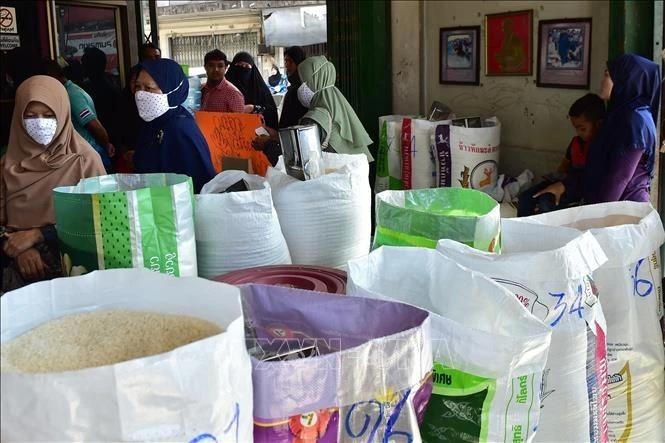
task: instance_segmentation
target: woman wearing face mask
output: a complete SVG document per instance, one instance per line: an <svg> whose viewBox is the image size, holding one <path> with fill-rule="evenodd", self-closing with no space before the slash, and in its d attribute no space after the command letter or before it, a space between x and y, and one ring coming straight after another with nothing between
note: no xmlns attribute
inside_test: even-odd
<svg viewBox="0 0 665 443"><path fill-rule="evenodd" d="M658 65L642 57L631 54L625 54L608 63L601 85L600 97L609 101L607 115L602 126L590 144L584 175L581 179L554 183L533 197L552 192L558 205L562 194L568 189L582 193L585 203L590 204L625 200L641 202L650 202L650 185L654 167L656 140L656 127L661 79Z"/></svg>
<svg viewBox="0 0 665 443"><path fill-rule="evenodd" d="M235 55L226 74L226 78L240 90L245 98L246 112L253 113L261 113L265 120L265 125L270 128L275 129L278 127L277 107L268 87L263 79L250 54L245 52L241 52Z"/></svg>
<svg viewBox="0 0 665 443"><path fill-rule="evenodd" d="M189 112L181 105L187 99L189 84L181 68L175 61L168 59L157 59L140 62L140 71L134 84L135 98L139 115L144 122L140 129L133 161L136 173L176 173L188 175L192 178L195 192L198 193L204 184L211 180L215 174L206 140Z"/></svg>
<svg viewBox="0 0 665 443"><path fill-rule="evenodd" d="M362 125L355 112L344 96L335 85L336 75L335 67L323 56L309 57L298 66L298 72L302 83L297 91L298 99L308 110L299 123L305 125L316 124L319 128L323 150L347 154L365 154L370 162L374 160L368 148L372 141ZM253 143L254 148L264 152L274 166L282 150L277 141L277 135L272 133L273 141L262 146L257 142Z"/></svg>
<svg viewBox="0 0 665 443"><path fill-rule="evenodd" d="M84 178L106 174L100 156L75 130L72 122L68 95L63 85L53 78L41 75L28 78L17 90L7 153L2 159L2 192L0 196L0 228L3 232L2 245L2 291L8 291L39 280L62 276L56 229L52 188L74 185Z"/></svg>

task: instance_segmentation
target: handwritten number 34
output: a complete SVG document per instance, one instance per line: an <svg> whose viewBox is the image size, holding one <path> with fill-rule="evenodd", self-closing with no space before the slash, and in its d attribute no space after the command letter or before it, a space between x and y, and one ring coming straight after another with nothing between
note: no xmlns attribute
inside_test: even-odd
<svg viewBox="0 0 665 443"><path fill-rule="evenodd" d="M582 304L582 298L583 292L582 285L578 285L577 295L569 310L567 304L564 300L565 296L565 293L549 293L550 296L557 298L557 302L553 309L556 311L558 310L558 315L550 324L551 327L555 327L562 319L566 312L570 315L578 314L578 318L583 318L582 312L584 308Z"/></svg>

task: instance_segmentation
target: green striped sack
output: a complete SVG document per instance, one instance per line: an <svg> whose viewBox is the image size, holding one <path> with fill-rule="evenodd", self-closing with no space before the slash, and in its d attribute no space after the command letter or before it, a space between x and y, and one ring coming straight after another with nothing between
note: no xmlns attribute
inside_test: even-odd
<svg viewBox="0 0 665 443"><path fill-rule="evenodd" d="M75 186L54 188L56 224L66 275L75 275L94 270L117 268L147 268L154 271L177 276L197 276L193 207L193 189L191 179L185 175L171 174L117 174L84 179Z"/></svg>

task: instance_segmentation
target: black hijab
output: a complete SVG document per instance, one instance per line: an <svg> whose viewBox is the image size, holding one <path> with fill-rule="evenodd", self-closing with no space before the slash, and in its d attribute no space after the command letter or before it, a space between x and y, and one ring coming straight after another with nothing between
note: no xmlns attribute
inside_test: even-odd
<svg viewBox="0 0 665 443"><path fill-rule="evenodd" d="M271 93L254 62L252 56L246 52L241 52L235 55L229 68L226 74L226 78L240 90L244 97L245 103L264 107L263 115L267 126L275 129L278 127L277 122L277 108ZM251 70L235 65L240 62L245 62L251 65Z"/></svg>

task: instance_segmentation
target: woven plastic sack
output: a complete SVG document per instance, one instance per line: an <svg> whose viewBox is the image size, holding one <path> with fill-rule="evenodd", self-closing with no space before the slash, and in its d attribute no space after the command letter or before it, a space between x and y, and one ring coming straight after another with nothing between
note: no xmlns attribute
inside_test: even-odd
<svg viewBox="0 0 665 443"><path fill-rule="evenodd" d="M241 171L230 171L221 172L202 188L201 194L196 196L196 244L199 275L206 278L213 278L236 270L270 265L291 264L290 256L272 200L270 186L264 178ZM240 180L244 180L250 190L237 192L221 193Z"/></svg>
<svg viewBox="0 0 665 443"><path fill-rule="evenodd" d="M455 262L486 275L509 290L531 313L552 328L551 346L541 384L541 414L535 441L547 442L560 441L608 442L607 407L608 397L607 374L606 325L596 289L590 274L608 260L592 234L571 230L554 234L548 227L502 220L502 254L492 254L475 250L465 245L449 240L440 240L437 250Z"/></svg>
<svg viewBox="0 0 665 443"><path fill-rule="evenodd" d="M83 179L75 186L54 188L54 199L57 230L67 274L74 268L78 273L115 268L147 268L151 270L176 276L197 276L192 180L185 175L171 174L117 174Z"/></svg>
<svg viewBox="0 0 665 443"><path fill-rule="evenodd" d="M333 154L323 152L323 158L326 174L313 180L300 181L275 168L269 169L266 176L271 186L274 203L285 238L294 264L318 265L332 267L344 267L348 260L367 254L370 246L371 228L371 191L368 180L369 168L366 156L361 154L357 155Z"/></svg>
<svg viewBox="0 0 665 443"><path fill-rule="evenodd" d="M435 248L438 240L446 238L456 240L481 250L494 251L500 250L500 209L498 203L486 194L473 190L453 188L439 188L407 191L384 191L376 196L376 230L374 238L373 249L383 245L406 246L415 246Z"/></svg>
<svg viewBox="0 0 665 443"><path fill-rule="evenodd" d="M665 442L665 384L663 339L660 323L663 318L662 276L659 248L665 240L665 233L658 213L650 204L624 201L577 207L516 220L523 222L549 225L553 236L563 227L590 231L598 241L609 260L593 274L600 295L607 324L607 332L609 388L608 421L611 442Z"/></svg>
<svg viewBox="0 0 665 443"><path fill-rule="evenodd" d="M254 443L270 443L400 441L421 441L418 426L431 392L430 372L432 363L429 315L425 311L401 303L346 297L275 286L250 285L243 287L243 311L254 341L254 347L259 347L262 353L256 358L252 356L254 387ZM295 359L264 361L264 357L273 353L282 353L312 345L318 350L312 355Z"/></svg>
<svg viewBox="0 0 665 443"><path fill-rule="evenodd" d="M421 426L422 441L427 443L468 441L485 442L509 441L531 442L536 434L540 409L539 386L550 343L550 330L523 307L512 294L485 276L458 265L434 250L408 247L382 247L368 256L349 262L348 295L406 302L430 311L432 324L433 378L433 392Z"/></svg>
<svg viewBox="0 0 665 443"><path fill-rule="evenodd" d="M435 128L441 123L420 119L405 118L402 120L401 141L402 165L401 169L403 189L416 189L431 188L435 186L436 182L436 176L434 156L434 134Z"/></svg>
<svg viewBox="0 0 665 443"><path fill-rule="evenodd" d="M396 115L379 116L379 145L377 155L377 166L375 188L375 194L387 190L398 190L403 189L402 174L402 156L401 143L402 123L403 119L409 117Z"/></svg>
<svg viewBox="0 0 665 443"><path fill-rule="evenodd" d="M433 150L436 155L436 187L459 187L477 189L496 184L498 173L499 152L501 129L501 124L496 117L483 120L481 128L469 128L446 124L438 124L433 131Z"/></svg>
<svg viewBox="0 0 665 443"><path fill-rule="evenodd" d="M110 365L73 371L35 374L5 373L0 374L0 414L2 423L0 437L3 442L133 442L137 441L166 442L212 441L237 443L252 441L252 388L250 359L246 349L238 288L197 278L175 278L137 269L124 269L94 272L84 276L60 279L34 284L6 294L0 299L1 341L5 342L41 324L65 315L99 310L124 309L193 316L213 322L225 329L223 333L185 345L169 352Z"/></svg>

